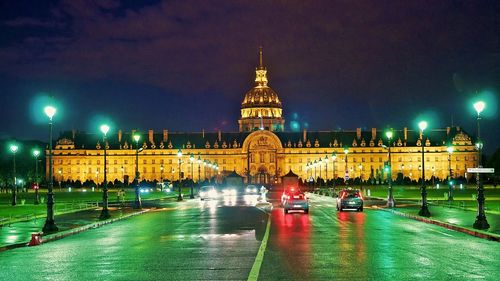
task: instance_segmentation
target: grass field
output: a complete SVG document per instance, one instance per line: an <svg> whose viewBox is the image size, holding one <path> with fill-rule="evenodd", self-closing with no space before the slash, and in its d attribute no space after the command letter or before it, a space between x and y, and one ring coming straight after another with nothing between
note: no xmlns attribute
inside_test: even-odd
<svg viewBox="0 0 500 281"><path fill-rule="evenodd" d="M41 201L39 205L34 204L35 193L31 191L27 193L23 192L19 192L17 196L17 206L11 206L12 197L12 193L0 193L0 224L5 223L6 220L12 221L26 219L36 216L39 217L45 216L47 208L46 205L46 189L40 192ZM54 196L56 204L54 206L56 215L63 213L76 211L89 208L95 208L97 203L102 201L102 190L93 190L89 189L85 191L82 189L74 189L70 191L67 189L62 190L54 189L55 194ZM141 200L150 200L177 196L177 191L168 193L163 192L159 191L145 192L141 193ZM118 202L117 194L118 189L109 189L109 203ZM129 201L134 200L135 196L134 189L126 189L125 201ZM182 192L185 196L190 193L190 188L183 188Z"/></svg>

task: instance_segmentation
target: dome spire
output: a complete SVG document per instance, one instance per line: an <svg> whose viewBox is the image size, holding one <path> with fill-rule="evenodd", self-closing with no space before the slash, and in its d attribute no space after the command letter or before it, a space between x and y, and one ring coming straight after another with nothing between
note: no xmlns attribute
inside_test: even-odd
<svg viewBox="0 0 500 281"><path fill-rule="evenodd" d="M262 51L263 47L261 46L260 45L259 56L259 68L262 69L263 69L263 49Z"/></svg>
<svg viewBox="0 0 500 281"><path fill-rule="evenodd" d="M265 67L263 65L263 55L262 46L260 46L259 51L259 66L260 67L256 68L256 79L255 77L256 86L261 87L267 87L267 81L268 83L267 76L267 71Z"/></svg>

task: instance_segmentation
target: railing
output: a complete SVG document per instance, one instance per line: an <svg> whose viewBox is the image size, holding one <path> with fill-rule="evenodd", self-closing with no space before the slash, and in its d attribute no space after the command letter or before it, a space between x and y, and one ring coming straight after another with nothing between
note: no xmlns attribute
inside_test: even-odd
<svg viewBox="0 0 500 281"><path fill-rule="evenodd" d="M92 209L99 207L99 202L68 202L66 203L58 203L54 205L54 211L55 215L57 215L85 210ZM37 219L46 217L46 212L42 212L38 213L33 213L20 215L16 215L10 214L6 217L0 217L0 227L6 225L10 226L13 223L18 222L22 222L34 220L36 222Z"/></svg>

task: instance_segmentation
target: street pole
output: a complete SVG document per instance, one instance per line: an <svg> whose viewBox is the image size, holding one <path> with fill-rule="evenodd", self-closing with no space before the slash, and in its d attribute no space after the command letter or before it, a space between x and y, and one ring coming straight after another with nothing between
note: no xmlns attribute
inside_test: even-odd
<svg viewBox="0 0 500 281"><path fill-rule="evenodd" d="M345 175L344 180L345 178L345 183L347 186L347 181L349 180L348 163L348 152L349 152L347 148L345 150L344 148L345 158Z"/></svg>
<svg viewBox="0 0 500 281"><path fill-rule="evenodd" d="M109 212L108 205L108 197L107 168L107 138L106 136L109 130L109 126L103 124L100 128L103 135L104 158L104 177L103 198L103 207L100 216L100 220L103 220L107 219L111 217Z"/></svg>
<svg viewBox="0 0 500 281"><path fill-rule="evenodd" d="M35 193L34 204L37 205L39 204L39 194L38 190L39 188L38 169L38 158L40 154L40 150L36 149L33 152L34 157L35 155Z"/></svg>
<svg viewBox="0 0 500 281"><path fill-rule="evenodd" d="M427 199L427 195L425 183L425 157L424 153L425 149L424 132L427 126L427 122L423 121L418 124L420 125L419 126L421 131L421 135L422 159L421 158L422 165L421 163L422 171L422 179L421 189L422 203L421 208L418 214L425 217L429 217L431 216L430 212L428 208Z"/></svg>
<svg viewBox="0 0 500 281"><path fill-rule="evenodd" d="M177 201L181 201L183 200L181 192L181 164L182 152L180 148L177 153L178 158L178 169L179 169L178 173L179 177L178 182L178 196Z"/></svg>
<svg viewBox="0 0 500 281"><path fill-rule="evenodd" d="M323 160L325 164L325 178L327 181L328 175L328 156L325 156L324 160Z"/></svg>
<svg viewBox="0 0 500 281"><path fill-rule="evenodd" d="M333 189L335 189L336 181L336 154L334 153L332 153L333 169Z"/></svg>
<svg viewBox="0 0 500 281"><path fill-rule="evenodd" d="M476 177L477 183L477 197L478 207L476 220L472 226L476 229L488 229L490 226L487 221L484 208L485 199L484 194L484 189L483 184L481 180L481 174L478 172ZM485 106L485 103L481 101L474 103L474 107L477 112L477 138L478 160L478 168L482 168L482 149L483 145L480 138L480 118L481 120L480 114L483 110Z"/></svg>
<svg viewBox="0 0 500 281"><path fill-rule="evenodd" d="M10 146L10 149L13 154L13 179L12 198L12 206L18 205L17 204L17 186L16 167L16 153L18 149L18 146L14 144Z"/></svg>
<svg viewBox="0 0 500 281"><path fill-rule="evenodd" d="M388 163L389 169L388 176L388 194L387 207L390 208L394 208L395 206L395 201L393 196L392 181L392 171L391 152L391 145L393 133L392 131L388 131L387 130L386 135L388 139Z"/></svg>
<svg viewBox="0 0 500 281"><path fill-rule="evenodd" d="M190 195L190 199L194 199L194 181L193 170L194 160L194 156L191 152L190 158L191 168L191 186Z"/></svg>
<svg viewBox="0 0 500 281"><path fill-rule="evenodd" d="M200 156L199 156L197 160L198 168L198 180L197 184L198 186L200 185L201 173L201 161L202 163Z"/></svg>
<svg viewBox="0 0 500 281"><path fill-rule="evenodd" d="M449 171L448 182L449 188L448 201L453 201L453 185L452 176L451 161L453 149L452 145L447 147L448 155L448 164Z"/></svg>
<svg viewBox="0 0 500 281"><path fill-rule="evenodd" d="M134 205L134 209L140 209L142 208L142 204L140 195L139 184L139 177L138 160L139 146L138 142L140 138L140 135L134 135L133 137L136 143L136 158L135 173L135 177L136 183L134 187L135 195Z"/></svg>
<svg viewBox="0 0 500 281"><path fill-rule="evenodd" d="M54 218L54 211L53 207L54 203L53 184L53 170L52 147L52 139L53 123L52 119L56 112L55 108L51 106L44 107L44 110L49 119L49 177L48 182L47 205L47 214L45 223L42 230L45 233L50 233L58 231L58 228L55 223Z"/></svg>

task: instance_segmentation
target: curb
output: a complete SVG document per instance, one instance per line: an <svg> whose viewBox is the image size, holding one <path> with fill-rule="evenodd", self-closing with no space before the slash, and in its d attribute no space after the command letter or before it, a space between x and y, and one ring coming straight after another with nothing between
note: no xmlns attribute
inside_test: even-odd
<svg viewBox="0 0 500 281"><path fill-rule="evenodd" d="M380 210L411 219L430 224L438 225L439 226L460 232L473 236L480 238L486 239L492 241L500 242L500 235L485 232L471 229L435 220L405 213L390 209L380 208L376 209Z"/></svg>
<svg viewBox="0 0 500 281"><path fill-rule="evenodd" d="M105 225L118 221L125 219L142 214L149 211L149 209L125 215L121 217L115 218L86 225L72 229L67 230L59 233L54 234L50 234L46 236L42 235L42 244L49 242L58 240L72 235L77 234L90 229L98 228Z"/></svg>

